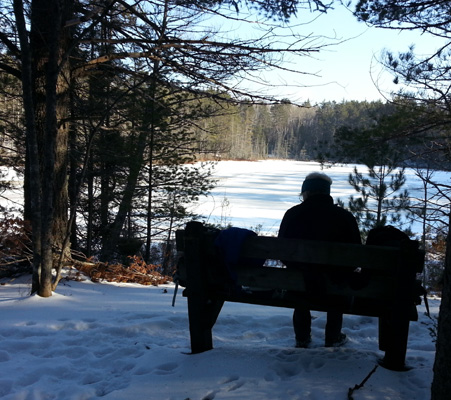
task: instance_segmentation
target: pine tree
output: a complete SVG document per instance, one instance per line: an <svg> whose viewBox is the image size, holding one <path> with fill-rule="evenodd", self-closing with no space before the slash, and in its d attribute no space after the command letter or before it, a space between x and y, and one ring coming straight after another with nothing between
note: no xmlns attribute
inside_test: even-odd
<svg viewBox="0 0 451 400"><path fill-rule="evenodd" d="M409 197L407 189L401 190L406 181L405 178L404 168L397 169L393 166L387 165L379 165L377 166L368 166L367 176L364 176L355 166L353 173L349 175L349 182L354 189L359 193L359 197L351 196L348 205L350 210L356 218L362 233L366 236L369 230L375 227L390 224L398 227L407 222L403 218L402 213L407 213L409 206Z"/></svg>

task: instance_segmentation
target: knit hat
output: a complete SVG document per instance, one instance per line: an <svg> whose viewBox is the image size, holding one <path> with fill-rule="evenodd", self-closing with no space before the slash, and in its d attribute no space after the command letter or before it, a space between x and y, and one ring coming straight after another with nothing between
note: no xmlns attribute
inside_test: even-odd
<svg viewBox="0 0 451 400"><path fill-rule="evenodd" d="M330 188L332 183L332 179L324 173L315 172L308 175L305 179L302 185L301 194L305 192L312 192L319 193L330 194Z"/></svg>

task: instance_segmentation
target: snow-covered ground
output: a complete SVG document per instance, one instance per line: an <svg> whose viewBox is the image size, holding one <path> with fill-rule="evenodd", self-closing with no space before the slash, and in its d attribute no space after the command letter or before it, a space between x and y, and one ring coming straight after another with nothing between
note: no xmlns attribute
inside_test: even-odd
<svg viewBox="0 0 451 400"><path fill-rule="evenodd" d="M171 306L175 286L146 287L134 284L93 283L89 281L62 281L51 298L28 297L30 277L0 280L0 398L6 400L78 400L101 399L110 400L219 400L224 399L247 400L348 400L348 390L361 383L373 370L382 354L377 347L377 320L369 317L345 316L343 330L348 336L349 342L341 348L323 348L325 319L324 313L313 313L313 343L310 349L295 349L291 320L292 310L249 305L225 304L213 331L215 349L201 354L190 355L186 299L178 292L175 308ZM221 184L210 197L199 204L198 209L210 220L225 218L234 225L250 228L262 224L264 231L275 233L285 210L298 202L299 187L307 172L318 169L317 164L283 161L267 161L250 163L220 162L217 173ZM411 323L407 356L408 372L395 372L378 367L361 388L351 395L354 400L423 400L429 398L435 349L433 340L434 318L438 314L439 299L430 299L432 319L426 316L424 306L419 307L420 321ZM332 195L343 199L353 192L345 180L352 167L338 167L328 171L334 180Z"/></svg>
<svg viewBox="0 0 451 400"><path fill-rule="evenodd" d="M171 306L174 286L147 287L134 284L120 284L67 281L61 282L53 296L46 299L28 295L28 276L13 281L3 280L0 289L0 397L4 400L86 400L90 399L121 400L217 400L224 399L247 400L332 400L347 399L348 390L361 382L373 369L382 355L377 346L377 320L369 317L345 316L343 330L348 336L349 342L341 348L323 348L325 317L324 313L313 313L313 346L308 349L295 349L291 320L291 310L267 307L226 303L213 330L215 349L201 354L190 355L186 299L178 292L175 308ZM353 393L354 400L423 400L429 398L435 347L429 330L434 326L420 306L420 321L411 323L407 356L408 372L397 372L386 370L379 366L362 388ZM433 315L438 313L439 300L430 299Z"/></svg>

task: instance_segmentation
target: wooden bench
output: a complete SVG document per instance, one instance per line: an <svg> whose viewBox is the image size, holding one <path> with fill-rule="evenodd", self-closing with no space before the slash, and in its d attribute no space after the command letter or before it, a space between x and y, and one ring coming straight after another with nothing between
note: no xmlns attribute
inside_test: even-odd
<svg viewBox="0 0 451 400"><path fill-rule="evenodd" d="M178 278L180 285L186 288L183 294L187 297L191 346L192 353L200 353L213 348L212 329L225 301L291 308L298 306L306 306L315 311L339 311L345 314L379 317L379 349L386 353L380 365L393 370L405 370L409 323L418 319L417 306L420 302L420 283L417 279L417 274L422 272L424 261L424 252L420 251L416 242L406 241L400 248L306 241L294 239L281 239L274 237L252 236L245 239L240 248L241 257L248 259L281 260L317 264L325 281L326 293L320 296L312 296L306 292L303 274L298 270L278 267L254 266L243 262L235 269L233 281L227 274L214 242L219 232L208 228L198 222L189 222L185 229L177 232L177 249L181 255L178 267ZM331 273L339 272L345 274L353 271L359 267L365 275L355 276L369 276L364 287L356 288L351 285L337 285L332 282ZM244 286L252 290L240 290Z"/></svg>

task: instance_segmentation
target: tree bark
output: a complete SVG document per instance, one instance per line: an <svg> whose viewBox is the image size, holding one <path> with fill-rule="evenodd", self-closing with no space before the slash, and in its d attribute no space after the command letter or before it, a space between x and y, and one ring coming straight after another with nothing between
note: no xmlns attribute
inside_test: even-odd
<svg viewBox="0 0 451 400"><path fill-rule="evenodd" d="M24 196L25 204L24 217L31 221L32 230L33 252L33 266L32 285L31 292L34 293L39 289L41 260L41 225L40 202L41 198L40 175L40 161L38 155L38 143L33 100L34 84L32 66L32 56L26 26L22 0L14 0L14 10L19 37L21 47L22 63L22 85L26 130L26 168L24 176Z"/></svg>
<svg viewBox="0 0 451 400"><path fill-rule="evenodd" d="M52 271L54 264L54 249L65 252L67 225L67 130L64 124L58 125L65 116L67 111L66 97L68 84L62 68L66 63L64 59L68 41L63 25L71 8L72 0L32 0L31 5L30 34L28 40L22 0L14 0L15 14L19 31L22 55L24 105L27 124L26 141L27 147L27 171L25 175L26 208L25 215L32 220L33 250L34 257L33 267L32 293L37 292L40 296L49 297L59 277L53 278Z"/></svg>
<svg viewBox="0 0 451 400"><path fill-rule="evenodd" d="M433 369L434 375L431 392L431 400L449 400L451 391L451 381L450 377L451 365L451 312L450 314L451 306L451 235L449 230L451 227L451 214L450 212L449 219L444 276L444 282L438 322L438 326L435 361Z"/></svg>
<svg viewBox="0 0 451 400"><path fill-rule="evenodd" d="M52 271L53 263L52 240L52 226L54 218L54 203L53 188L55 180L55 149L57 133L56 98L56 91L58 72L58 42L60 34L61 18L57 0L48 1L44 0L33 0L32 7L30 42L33 54L34 85L35 84L34 102L40 164L41 196L41 254L42 260L40 280L38 292L39 296L48 297L52 295ZM52 23L48 23L49 19Z"/></svg>

